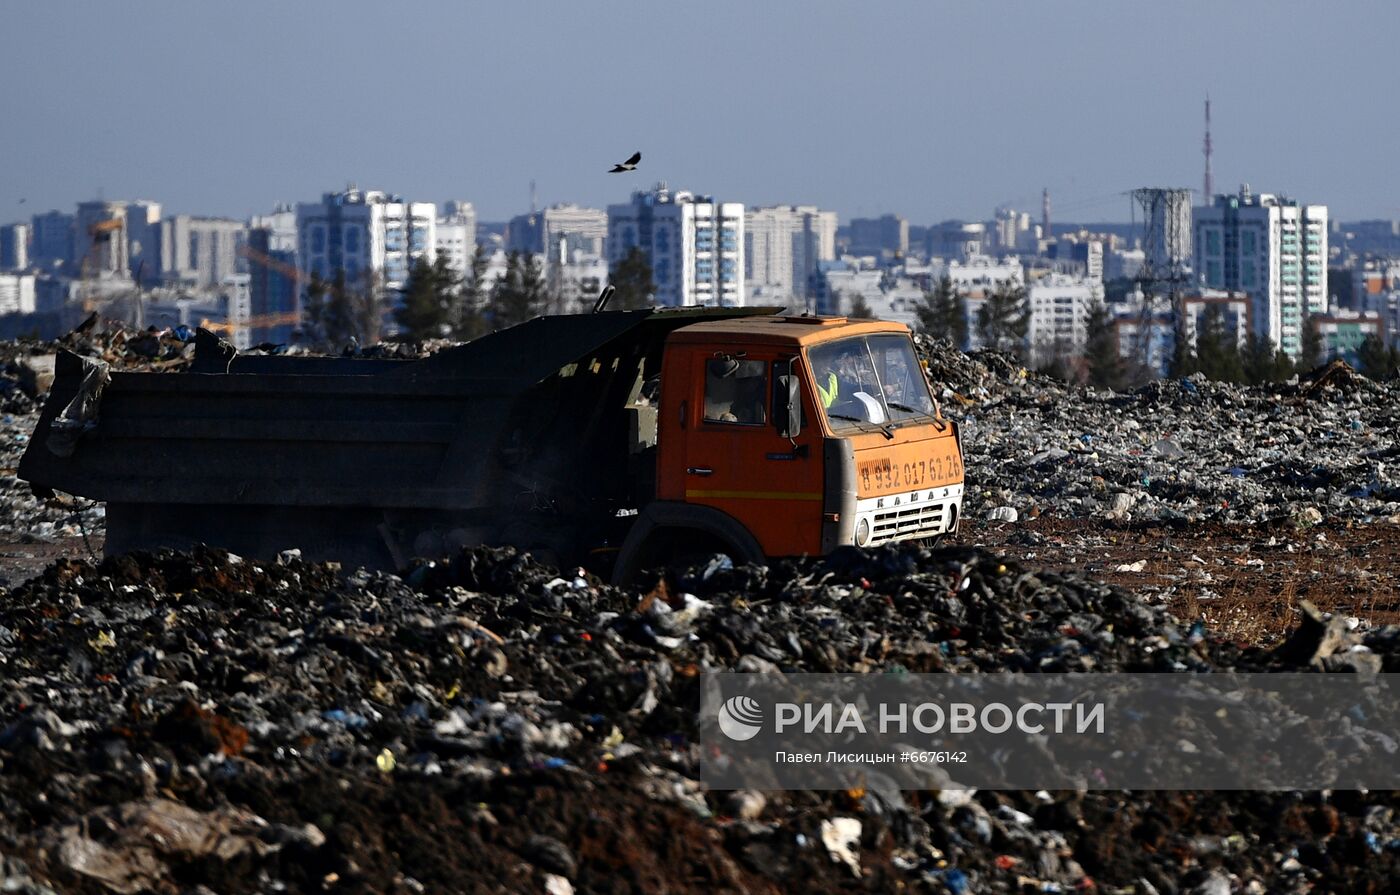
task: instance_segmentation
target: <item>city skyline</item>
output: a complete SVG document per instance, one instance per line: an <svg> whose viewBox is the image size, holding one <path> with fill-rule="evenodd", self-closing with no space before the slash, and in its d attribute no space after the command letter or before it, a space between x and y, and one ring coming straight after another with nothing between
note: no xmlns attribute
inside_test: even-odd
<svg viewBox="0 0 1400 895"><path fill-rule="evenodd" d="M1231 193L1241 184L1327 202L1338 220L1398 217L1400 199L1383 184L1394 125L1375 113L1387 75L1386 21L1400 25L1400 10L1369 4L1322 10L1301 4L1060 5L964 8L891 3L857 16L838 6L711 4L702 17L635 3L549 10L543 17L500 7L421 4L375 16L367 4L283 6L195 7L163 2L128 8L10 7L10 32L29 36L0 57L0 72L16 89L0 100L1 220L9 221L92 198L151 198L173 213L245 217L354 183L418 197L472 201L482 221L504 221L528 208L532 180L542 206L563 201L601 209L657 182L733 198L750 206L809 204L837 211L843 221L895 212L915 224L984 219L999 205L1035 212L1048 186L1056 220L1119 221L1129 219L1129 190L1144 184L1197 187L1201 181L1202 101L1212 97L1215 191ZM607 175L607 167L636 148L645 156L635 175ZM774 47L797 48L810 64L772 66ZM1347 47L1345 79L1323 63L1329 47ZM1316 65L1278 66L1279 47L1318 61ZM527 34L528 54L491 34Z"/></svg>

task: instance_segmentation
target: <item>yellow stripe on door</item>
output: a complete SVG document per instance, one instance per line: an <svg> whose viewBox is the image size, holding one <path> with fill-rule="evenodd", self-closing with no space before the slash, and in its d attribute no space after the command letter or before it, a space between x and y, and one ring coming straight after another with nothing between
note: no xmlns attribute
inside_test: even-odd
<svg viewBox="0 0 1400 895"><path fill-rule="evenodd" d="M821 493L809 492L757 491L725 490L692 490L688 489L685 493L687 498L734 499L777 500L820 501L824 498Z"/></svg>

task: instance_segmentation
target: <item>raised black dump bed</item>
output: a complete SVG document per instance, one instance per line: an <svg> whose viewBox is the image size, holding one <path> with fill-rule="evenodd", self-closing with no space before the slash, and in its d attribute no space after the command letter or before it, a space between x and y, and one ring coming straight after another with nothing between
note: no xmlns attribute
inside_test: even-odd
<svg viewBox="0 0 1400 895"><path fill-rule="evenodd" d="M113 372L95 403L95 417L58 426L78 435L75 445L53 421L88 384L103 377L86 359L67 353L58 359L54 387L18 473L40 493L58 490L107 502L107 553L208 542L245 555L267 557L294 546L308 556L383 567L400 566L411 554L432 555L469 543L523 543L564 562L582 561L589 551L619 543L627 512L648 500L648 431L654 445L654 422L636 400L644 382L659 374L663 343L670 331L700 320L775 313L774 308L627 311L540 318L419 360L239 356L211 336L203 335L190 373Z"/></svg>

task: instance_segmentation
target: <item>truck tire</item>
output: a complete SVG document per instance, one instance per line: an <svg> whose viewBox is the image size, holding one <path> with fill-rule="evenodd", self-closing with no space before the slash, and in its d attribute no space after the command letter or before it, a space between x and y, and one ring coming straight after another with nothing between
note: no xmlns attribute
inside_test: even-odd
<svg viewBox="0 0 1400 895"><path fill-rule="evenodd" d="M657 501L643 509L620 548L611 581L618 586L628 586L646 569L670 563L684 556L702 552L726 554L736 565L765 562L766 558L758 542L742 523L716 509L677 502Z"/></svg>

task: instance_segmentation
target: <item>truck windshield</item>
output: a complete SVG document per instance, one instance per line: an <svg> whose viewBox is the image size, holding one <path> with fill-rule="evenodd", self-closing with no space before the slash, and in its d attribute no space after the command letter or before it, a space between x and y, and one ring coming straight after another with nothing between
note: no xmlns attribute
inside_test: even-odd
<svg viewBox="0 0 1400 895"><path fill-rule="evenodd" d="M817 399L824 409L834 431L872 425L882 426L935 417L933 403L922 368L916 357L911 340L906 335L891 333L847 338L808 349L808 355L817 386Z"/></svg>

